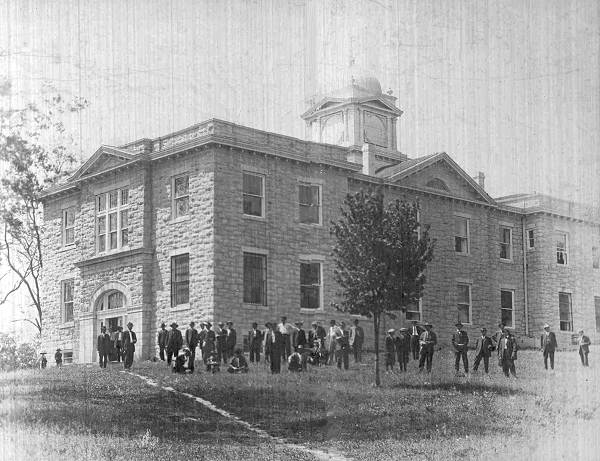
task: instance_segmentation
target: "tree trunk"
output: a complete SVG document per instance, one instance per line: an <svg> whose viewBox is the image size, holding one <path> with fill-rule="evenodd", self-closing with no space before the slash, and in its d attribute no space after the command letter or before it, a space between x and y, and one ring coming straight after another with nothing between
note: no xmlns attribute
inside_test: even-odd
<svg viewBox="0 0 600 461"><path fill-rule="evenodd" d="M378 312L373 314L374 337L375 345L374 343L375 351L375 382L376 386L381 386L380 375L379 350L379 336L380 316Z"/></svg>

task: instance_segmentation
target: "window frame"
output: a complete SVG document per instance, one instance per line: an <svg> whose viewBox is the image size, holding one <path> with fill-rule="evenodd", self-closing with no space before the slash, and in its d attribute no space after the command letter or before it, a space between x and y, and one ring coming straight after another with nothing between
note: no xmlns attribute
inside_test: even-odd
<svg viewBox="0 0 600 461"><path fill-rule="evenodd" d="M61 319L62 323L74 322L74 278L70 278L61 280L60 298L61 314ZM70 301L65 300L66 291L67 293L66 287L69 283L71 286L70 292L72 297ZM67 304L71 304L70 311L70 319L67 315Z"/></svg>
<svg viewBox="0 0 600 461"><path fill-rule="evenodd" d="M76 245L75 244L75 231L76 209L75 205L67 208L62 209L62 247L72 246ZM73 223L71 226L67 226L69 212L73 214ZM72 241L67 243L67 231L72 230Z"/></svg>
<svg viewBox="0 0 600 461"><path fill-rule="evenodd" d="M460 282L460 281L456 283L457 291L457 297L456 301L457 311L457 320L466 325L472 325L472 284L465 282ZM468 306L468 321L461 320L459 313L460 313L459 306L464 306L467 304L459 302L459 291L458 287L463 286L469 287L468 288L469 301Z"/></svg>
<svg viewBox="0 0 600 461"><path fill-rule="evenodd" d="M95 213L95 250L96 254L108 254L120 251L129 247L129 237L130 221L129 212L130 208L129 191L129 186L123 186L118 188L112 189L95 195L94 199ZM112 231L110 225L110 215L116 215L117 222L115 231ZM114 208L110 208L110 202L111 194L117 191L116 204ZM122 213L127 211L127 227L122 227ZM111 234L116 233L116 248L110 248L111 244ZM100 232L99 220L104 217L104 233ZM104 250L100 250L100 237L104 238ZM104 199L104 209L99 211L101 199ZM123 245L124 235L127 235L127 242ZM128 198L124 204L123 200L124 196Z"/></svg>
<svg viewBox="0 0 600 461"><path fill-rule="evenodd" d="M174 254L170 255L170 304L171 308L175 308L183 306L188 306L190 303L190 252L183 252L185 253ZM187 280L179 281L175 281L176 275L175 269L177 268L176 261L177 258L183 258L183 257L187 258ZM187 288L187 301L179 303L177 299L177 287L182 283L186 284Z"/></svg>
<svg viewBox="0 0 600 461"><path fill-rule="evenodd" d="M454 227L453 231L454 235L454 253L458 255L467 256L471 255L470 232L470 222L471 218L469 216L465 216L460 214L454 214ZM456 220L458 219L465 220L466 224L466 236L464 237L457 235L456 228ZM466 251L456 251L456 239L458 238L464 239L466 242Z"/></svg>
<svg viewBox="0 0 600 461"><path fill-rule="evenodd" d="M558 301L559 319L559 327L560 331L574 331L573 324L573 315L572 292L567 292L559 291L558 293L559 297ZM565 295L568 296L569 320L563 320L561 316L561 295ZM569 329L563 329L563 323L569 323Z"/></svg>
<svg viewBox="0 0 600 461"><path fill-rule="evenodd" d="M526 229L527 245L527 249L530 250L534 250L535 248L535 229Z"/></svg>
<svg viewBox="0 0 600 461"><path fill-rule="evenodd" d="M600 269L600 247L596 246L592 247L592 269Z"/></svg>
<svg viewBox="0 0 600 461"><path fill-rule="evenodd" d="M242 212L243 216L253 219L265 219L266 215L266 174L254 171L244 169L242 172ZM244 175L259 177L261 180L261 195L257 195L248 193L244 191ZM259 215L247 214L244 209L245 197L247 196L256 197L260 197L261 201L261 214Z"/></svg>
<svg viewBox="0 0 600 461"><path fill-rule="evenodd" d="M422 320L422 298L419 298L419 299L416 305L418 310L413 310L409 309L410 306L407 306L405 313L405 320L408 321L416 320L419 322L423 321ZM418 314L418 318L412 318L414 317L409 318L409 313L416 313ZM411 307L413 305L415 304L411 304Z"/></svg>
<svg viewBox="0 0 600 461"><path fill-rule="evenodd" d="M300 311L311 312L322 311L324 308L324 291L323 268L323 260L319 259L308 259L300 258L299 262L300 278L299 276L300 299ZM302 272L302 264L319 264L319 270L318 272L319 276L319 282L317 285L313 284L308 285L308 284L303 285L301 276ZM319 300L318 307L314 308L302 306L302 287L314 287L317 286L319 290L318 293Z"/></svg>
<svg viewBox="0 0 600 461"><path fill-rule="evenodd" d="M243 304L258 307L268 307L268 253L249 249L243 249L242 254L242 300ZM263 299L257 302L253 302L252 300L247 300L246 295L246 277L245 268L246 256L261 257L264 262L264 266L262 270L263 279L262 284L262 295Z"/></svg>
<svg viewBox="0 0 600 461"><path fill-rule="evenodd" d="M500 243L499 241L500 249L500 260L507 262L513 262L513 228L509 226L505 225L500 225L499 230L500 228ZM509 231L509 241L505 242L503 241L505 229ZM502 257L502 250L507 244L508 258Z"/></svg>
<svg viewBox="0 0 600 461"><path fill-rule="evenodd" d="M189 219L191 210L190 205L190 193L189 189L190 185L190 174L186 172L172 176L171 185L171 221L179 221ZM187 193L181 196L177 196L176 187L176 181L182 178L187 178ZM178 201L183 199L187 199L188 206L187 207L187 214L178 215L178 209L177 205Z"/></svg>
<svg viewBox="0 0 600 461"><path fill-rule="evenodd" d="M555 238L556 254L556 264L560 266L569 266L569 234L566 232L557 232L554 236L564 236L564 250L559 250L557 238ZM563 263L559 262L559 254L562 254L564 262Z"/></svg>
<svg viewBox="0 0 600 461"><path fill-rule="evenodd" d="M515 313L515 290L510 288L500 288L500 317L503 323L505 324L506 328L513 329L515 328L514 311ZM506 292L511 293L511 305L510 309L503 307L502 302L502 292ZM510 310L511 316L511 324L509 325L504 321L504 317L502 315L502 311L506 310Z"/></svg>
<svg viewBox="0 0 600 461"><path fill-rule="evenodd" d="M322 194L323 188L321 184L315 182L300 180L298 183L297 192L298 190L298 220L299 224L307 226L322 226L323 221L322 216L323 202L323 198ZM318 190L318 202L317 206L318 212L318 222L303 222L301 217L301 213L300 211L302 206L311 206L311 204L302 204L300 201L300 187L316 187Z"/></svg>

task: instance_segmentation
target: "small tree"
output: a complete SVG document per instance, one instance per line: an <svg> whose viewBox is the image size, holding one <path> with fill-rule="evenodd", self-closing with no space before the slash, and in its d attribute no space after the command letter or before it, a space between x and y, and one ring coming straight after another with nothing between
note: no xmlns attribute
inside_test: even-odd
<svg viewBox="0 0 600 461"><path fill-rule="evenodd" d="M428 236L428 226L421 226L418 221L419 204L396 200L385 206L383 192L360 192L353 195L348 195L341 210L342 216L338 222L332 223L331 232L337 239L333 252L336 268L333 275L341 288L343 301L335 307L345 312L362 315L373 319L375 355L375 383L380 386L379 350L380 322L382 315L392 315L393 311L405 311L408 305L418 302L422 295L425 282L424 270L432 258L434 242Z"/></svg>
<svg viewBox="0 0 600 461"><path fill-rule="evenodd" d="M71 171L77 161L73 153L74 144L63 123L64 118L84 108L88 102L80 99L66 101L52 89L47 89L44 99L37 103L30 103L18 108L10 107L10 81L0 84L0 168L4 170L0 184L0 253L2 270L1 275L0 305L5 303L12 294L23 288L37 313L33 319L25 319L41 333L43 316L41 303L40 276L42 267L41 206L39 199L42 190L60 181Z"/></svg>

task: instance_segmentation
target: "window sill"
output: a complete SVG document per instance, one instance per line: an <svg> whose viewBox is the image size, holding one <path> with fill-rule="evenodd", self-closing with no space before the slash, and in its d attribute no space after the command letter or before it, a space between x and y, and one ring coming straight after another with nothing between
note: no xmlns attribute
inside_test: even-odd
<svg viewBox="0 0 600 461"><path fill-rule="evenodd" d="M311 309L313 308L302 308L301 306L300 311L302 313L322 313L324 312L324 308L322 307Z"/></svg>
<svg viewBox="0 0 600 461"><path fill-rule="evenodd" d="M243 303L243 308L247 309L260 310L269 310L269 306L267 304L267 306L259 304Z"/></svg>
<svg viewBox="0 0 600 461"><path fill-rule="evenodd" d="M512 264L514 263L514 260L512 259L507 259L499 258L499 260L501 263Z"/></svg>
<svg viewBox="0 0 600 461"><path fill-rule="evenodd" d="M182 304L171 307L171 312L176 312L189 310L191 308L190 303L185 303L187 304Z"/></svg>
<svg viewBox="0 0 600 461"><path fill-rule="evenodd" d="M323 224L321 223L302 223L300 222L298 223L299 227L309 229L319 228L323 228Z"/></svg>
<svg viewBox="0 0 600 461"><path fill-rule="evenodd" d="M468 253L455 252L455 255L463 257L467 257L472 256L470 255L472 254Z"/></svg>
<svg viewBox="0 0 600 461"><path fill-rule="evenodd" d="M67 321L69 322L64 322L58 325L59 330L60 329L64 329L73 328L74 326L74 321Z"/></svg>
<svg viewBox="0 0 600 461"><path fill-rule="evenodd" d="M259 216L249 215L243 214L243 218L246 219L254 221L262 222L266 222L266 217L264 216Z"/></svg>
<svg viewBox="0 0 600 461"><path fill-rule="evenodd" d="M61 247L58 251L58 253L65 252L71 250L76 249L76 245L75 243L71 243L73 244L63 245Z"/></svg>
<svg viewBox="0 0 600 461"><path fill-rule="evenodd" d="M187 216L182 216L168 221L168 224L176 224L188 221L192 220L191 219L190 215L185 215Z"/></svg>

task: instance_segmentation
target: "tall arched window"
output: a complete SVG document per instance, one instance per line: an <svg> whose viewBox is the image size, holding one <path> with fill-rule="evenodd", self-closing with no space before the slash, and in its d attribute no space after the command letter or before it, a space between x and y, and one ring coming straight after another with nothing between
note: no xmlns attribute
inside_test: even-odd
<svg viewBox="0 0 600 461"><path fill-rule="evenodd" d="M438 178L433 178L435 179L432 179L426 183L426 187L434 188L448 192L450 190L449 189L444 181Z"/></svg>

